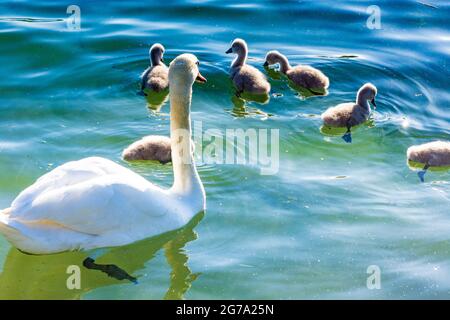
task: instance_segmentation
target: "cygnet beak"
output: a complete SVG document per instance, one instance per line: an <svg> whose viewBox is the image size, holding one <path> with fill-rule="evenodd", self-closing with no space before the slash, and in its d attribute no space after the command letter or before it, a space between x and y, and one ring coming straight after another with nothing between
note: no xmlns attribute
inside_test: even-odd
<svg viewBox="0 0 450 320"><path fill-rule="evenodd" d="M225 53L227 54L232 53L232 48L229 48Z"/></svg>
<svg viewBox="0 0 450 320"><path fill-rule="evenodd" d="M269 64L266 60L263 65L263 67L268 67L269 65Z"/></svg>
<svg viewBox="0 0 450 320"><path fill-rule="evenodd" d="M371 101L372 105L376 108L377 106L375 100L375 96Z"/></svg>

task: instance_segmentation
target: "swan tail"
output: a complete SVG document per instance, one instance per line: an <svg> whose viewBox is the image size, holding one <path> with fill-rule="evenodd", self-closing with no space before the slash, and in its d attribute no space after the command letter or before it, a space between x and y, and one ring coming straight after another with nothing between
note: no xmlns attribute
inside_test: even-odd
<svg viewBox="0 0 450 320"><path fill-rule="evenodd" d="M24 253L31 254L27 248L26 244L33 241L27 237L20 229L12 224L16 224L10 217L11 212L11 208L6 208L8 209L0 210L0 233L15 247Z"/></svg>
<svg viewBox="0 0 450 320"><path fill-rule="evenodd" d="M0 233L4 235L6 239L7 239L11 242L14 242L23 237L19 230L11 226L9 217L11 212L11 208L6 208L8 209L1 210L0 213Z"/></svg>
<svg viewBox="0 0 450 320"><path fill-rule="evenodd" d="M80 243L85 240L87 236L92 237L92 235L83 234L79 232L69 229L50 220L44 220L36 222L28 223L18 220L13 217L11 207L0 211L0 234L4 236L12 245L24 253L33 254L51 254L60 252L81 249ZM77 236L75 243L68 243L66 238L74 238L70 236Z"/></svg>
<svg viewBox="0 0 450 320"><path fill-rule="evenodd" d="M10 207L2 210L0 210L0 215L9 216L11 212L11 208Z"/></svg>

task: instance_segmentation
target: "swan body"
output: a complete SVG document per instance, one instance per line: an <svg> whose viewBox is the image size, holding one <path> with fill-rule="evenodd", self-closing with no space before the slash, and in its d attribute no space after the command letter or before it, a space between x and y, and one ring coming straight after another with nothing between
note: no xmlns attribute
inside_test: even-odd
<svg viewBox="0 0 450 320"><path fill-rule="evenodd" d="M332 127L346 127L348 128L359 125L368 120L371 112L369 101L375 105L375 97L377 93L376 87L369 83L365 83L359 90L357 94L357 98L355 103L343 103L328 109L321 115L324 125Z"/></svg>
<svg viewBox="0 0 450 320"><path fill-rule="evenodd" d="M231 48L226 51L226 53L233 53L237 54L237 58L233 62L230 69L230 76L238 92L239 93L246 92L252 94L268 94L271 87L265 76L258 69L246 64L248 49L246 42L241 39L235 39L232 44Z"/></svg>
<svg viewBox="0 0 450 320"><path fill-rule="evenodd" d="M141 76L141 90L148 89L156 92L160 92L167 89L169 87L168 70L167 66L163 63L163 57L165 49L161 44L157 43L150 48L149 52L151 65L145 70Z"/></svg>
<svg viewBox="0 0 450 320"><path fill-rule="evenodd" d="M324 92L329 86L329 81L328 77L324 75L321 71L312 67L304 65L300 65L293 67L289 64L287 57L277 51L269 51L266 56L265 63L264 65L267 66L275 64L280 64L280 71L287 76L288 79L292 81L296 85L308 89L312 91Z"/></svg>
<svg viewBox="0 0 450 320"><path fill-rule="evenodd" d="M153 135L143 137L143 138L133 143L124 150L122 154L123 159L127 161L150 160L158 161L164 164L171 161L171 141L169 137L163 136Z"/></svg>
<svg viewBox="0 0 450 320"><path fill-rule="evenodd" d="M321 117L325 125L332 127L339 127L356 126L364 122L368 119L370 114L370 110L366 108L362 107L356 103L342 103L328 109L321 115Z"/></svg>
<svg viewBox="0 0 450 320"><path fill-rule="evenodd" d="M173 89L170 94L171 110L171 133L174 182L170 189L162 189L130 170L104 158L92 157L63 164L40 178L32 185L24 190L13 202L9 208L0 211L0 231L14 246L23 251L35 254L47 254L75 250L125 245L152 236L180 228L199 212L205 209L205 194L203 186L196 169L191 149L190 107L193 83L195 79L204 79L199 73L197 65L198 61L194 55L184 54L175 59L170 65L169 80Z"/></svg>
<svg viewBox="0 0 450 320"><path fill-rule="evenodd" d="M408 161L419 163L433 167L445 167L450 166L450 142L446 141L436 141L418 145L412 146L408 148L407 153L407 157Z"/></svg>

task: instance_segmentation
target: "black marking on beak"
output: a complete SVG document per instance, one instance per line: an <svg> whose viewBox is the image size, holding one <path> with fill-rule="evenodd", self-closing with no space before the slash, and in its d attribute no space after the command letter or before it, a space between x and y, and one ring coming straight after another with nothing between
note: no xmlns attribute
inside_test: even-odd
<svg viewBox="0 0 450 320"><path fill-rule="evenodd" d="M229 48L225 53L227 54L232 53L232 48Z"/></svg>
<svg viewBox="0 0 450 320"><path fill-rule="evenodd" d="M371 101L372 105L375 107L377 107L375 100L375 96Z"/></svg>
<svg viewBox="0 0 450 320"><path fill-rule="evenodd" d="M164 62L164 58L161 57L160 61L163 62Z"/></svg>
<svg viewBox="0 0 450 320"><path fill-rule="evenodd" d="M268 67L269 65L269 64L266 60L263 65L263 67Z"/></svg>

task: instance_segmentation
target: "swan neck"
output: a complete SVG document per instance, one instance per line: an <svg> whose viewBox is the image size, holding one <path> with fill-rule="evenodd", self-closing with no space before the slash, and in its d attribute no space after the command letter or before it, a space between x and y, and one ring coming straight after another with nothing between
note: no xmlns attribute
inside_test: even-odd
<svg viewBox="0 0 450 320"><path fill-rule="evenodd" d="M360 96L359 93L356 100L356 104L360 106L364 109L369 111L371 110L370 105L368 100L362 96Z"/></svg>
<svg viewBox="0 0 450 320"><path fill-rule="evenodd" d="M151 66L156 66L161 64L161 57L154 51L153 50L150 54L150 58Z"/></svg>
<svg viewBox="0 0 450 320"><path fill-rule="evenodd" d="M232 64L232 68L241 67L246 63L248 52L246 48L242 48L242 50L237 53L237 57L235 59Z"/></svg>
<svg viewBox="0 0 450 320"><path fill-rule="evenodd" d="M201 185L195 166L191 143L191 131L190 108L192 93L192 86L189 84L175 82L170 84L171 88L170 93L170 123L172 154L172 160L174 176L174 183L172 189L176 192L183 194L188 194L196 190Z"/></svg>
<svg viewBox="0 0 450 320"><path fill-rule="evenodd" d="M288 60L285 56L280 54L279 59L280 67L280 71L285 74L291 67Z"/></svg>

